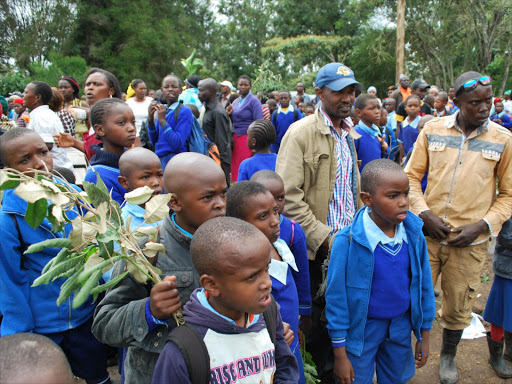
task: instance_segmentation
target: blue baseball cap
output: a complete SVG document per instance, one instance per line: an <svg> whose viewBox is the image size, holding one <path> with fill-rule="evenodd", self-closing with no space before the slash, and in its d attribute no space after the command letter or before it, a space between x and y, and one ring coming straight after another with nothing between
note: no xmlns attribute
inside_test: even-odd
<svg viewBox="0 0 512 384"><path fill-rule="evenodd" d="M339 91L345 88L350 85L355 85L356 89L362 92L363 90L363 85L357 81L355 79L353 71L348 67L340 63L330 63L321 68L318 72L315 83L316 87L321 88L325 86L334 91Z"/></svg>

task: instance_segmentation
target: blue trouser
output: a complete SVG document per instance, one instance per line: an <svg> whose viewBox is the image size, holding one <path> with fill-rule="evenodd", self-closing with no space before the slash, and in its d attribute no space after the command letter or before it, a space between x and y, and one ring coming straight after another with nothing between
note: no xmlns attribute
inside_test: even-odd
<svg viewBox="0 0 512 384"><path fill-rule="evenodd" d="M298 384L305 384L304 368L300 351L300 347L298 342L297 341L295 348L290 349L296 358L298 365L300 375L299 379ZM298 335L294 336L298 338Z"/></svg>
<svg viewBox="0 0 512 384"><path fill-rule="evenodd" d="M57 333L43 334L51 339L62 348L65 354L71 367L73 374L81 378L85 379L88 384L100 384L110 382L107 370L107 356L105 346L98 341L91 332L92 320L92 315L89 320L83 324L73 329Z"/></svg>
<svg viewBox="0 0 512 384"><path fill-rule="evenodd" d="M407 312L396 318L390 320L374 319L368 318L366 324L364 335L364 344L361 356L357 356L347 352L347 355L353 367L355 378L354 384L371 384L375 368L377 373L377 379L379 384L399 384L408 382L414 375L415 371L414 357L411 342L411 336L412 328L410 320L410 312Z"/></svg>

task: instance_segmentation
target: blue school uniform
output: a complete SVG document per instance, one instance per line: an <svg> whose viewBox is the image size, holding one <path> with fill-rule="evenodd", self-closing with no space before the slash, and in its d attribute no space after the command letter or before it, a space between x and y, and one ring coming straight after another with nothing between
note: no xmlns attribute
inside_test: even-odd
<svg viewBox="0 0 512 384"><path fill-rule="evenodd" d="M275 153L256 153L251 157L244 160L240 165L239 169L237 182L248 180L252 177L253 174L261 170L270 170L275 171L277 156Z"/></svg>
<svg viewBox="0 0 512 384"><path fill-rule="evenodd" d="M355 130L362 136L354 141L358 159L362 162L358 170L362 171L366 164L374 160L383 158L385 154L382 151L382 147L377 137L382 135L379 128L374 124L370 129L364 122L360 121L356 127L355 125Z"/></svg>
<svg viewBox="0 0 512 384"><path fill-rule="evenodd" d="M299 272L294 256L283 239L279 239L272 244L281 257L282 261L272 259L269 268L269 272L272 283L272 294L280 307L280 311L283 321L288 323L295 335L298 335L299 323L299 302L297 289L292 274L292 270ZM296 337L290 346L290 349L296 358L299 366L300 377L299 382L301 384L305 383L304 372L300 351L298 337Z"/></svg>
<svg viewBox="0 0 512 384"><path fill-rule="evenodd" d="M285 113L280 105L277 110L272 115L272 122L276 130L276 143L271 145L271 149L273 153L278 153L280 146L282 140L290 125L299 120L303 117L302 113L297 109L294 108L293 105L289 105Z"/></svg>
<svg viewBox="0 0 512 384"><path fill-rule="evenodd" d="M408 117L403 121L402 126L399 133L399 139L403 144L403 150L406 155L413 146L417 138L419 133L417 129L418 124L421 118L419 115L411 122Z"/></svg>
<svg viewBox="0 0 512 384"><path fill-rule="evenodd" d="M91 159L89 168L85 176L84 180L95 184L97 180L96 173L98 173L109 191L111 191L112 198L120 204L122 204L124 200L124 195L128 192L120 184L117 177L120 175L119 166L119 160L121 156L120 154L109 153L102 150L102 144L90 146L95 151L95 155Z"/></svg>
<svg viewBox="0 0 512 384"><path fill-rule="evenodd" d="M327 327L334 347L346 347L347 353L355 372L356 383L371 383L375 363L379 382L393 382L406 383L414 374L414 360L411 344L411 330L421 342L421 330L430 330L435 316L435 303L426 241L422 233L422 220L408 211L405 221L397 226L395 238L389 239L370 217L366 207L357 212L352 225L343 229L335 238L332 248L327 280L326 307Z"/></svg>

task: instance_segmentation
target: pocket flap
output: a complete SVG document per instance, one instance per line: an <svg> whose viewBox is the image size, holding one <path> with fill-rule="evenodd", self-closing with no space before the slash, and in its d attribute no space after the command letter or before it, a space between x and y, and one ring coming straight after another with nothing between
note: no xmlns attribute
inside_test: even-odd
<svg viewBox="0 0 512 384"><path fill-rule="evenodd" d="M437 142L431 142L430 144L429 142L428 150L431 151L437 152L438 151L444 151L446 148L446 144Z"/></svg>
<svg viewBox="0 0 512 384"><path fill-rule="evenodd" d="M501 153L495 151L489 150L482 150L482 155L485 159L493 161L499 161L501 157Z"/></svg>

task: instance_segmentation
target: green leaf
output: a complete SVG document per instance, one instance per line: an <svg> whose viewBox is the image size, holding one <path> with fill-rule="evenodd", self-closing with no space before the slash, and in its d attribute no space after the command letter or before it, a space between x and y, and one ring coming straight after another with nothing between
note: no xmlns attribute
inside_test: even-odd
<svg viewBox="0 0 512 384"><path fill-rule="evenodd" d="M35 229L40 226L46 216L48 209L47 201L45 198L41 198L34 203L28 203L27 208L25 214L25 219L30 226Z"/></svg>
<svg viewBox="0 0 512 384"><path fill-rule="evenodd" d="M63 261L67 256L71 255L70 251L66 248L62 248L57 255L48 262L43 269L41 273L42 274L46 273L52 266L52 265L56 265Z"/></svg>
<svg viewBox="0 0 512 384"><path fill-rule="evenodd" d="M102 275L101 269L90 275L85 283L80 290L74 297L72 305L72 308L76 309L84 303L87 299L91 293L91 290L97 286Z"/></svg>
<svg viewBox="0 0 512 384"><path fill-rule="evenodd" d="M145 223L150 224L163 220L168 213L169 209L168 204L172 196L171 194L160 194L162 195L157 195L147 202L145 206L146 211L144 215Z"/></svg>
<svg viewBox="0 0 512 384"><path fill-rule="evenodd" d="M0 190L13 189L17 187L18 187L21 182L20 180L7 180L0 185Z"/></svg>
<svg viewBox="0 0 512 384"><path fill-rule="evenodd" d="M111 241L119 241L120 239L120 237L119 232L113 229L109 229L103 234L101 234L97 236L97 240L103 243L107 243Z"/></svg>
<svg viewBox="0 0 512 384"><path fill-rule="evenodd" d="M136 189L124 195L126 201L131 204L136 205L138 205L146 203L152 196L154 191L150 187L146 186L144 186Z"/></svg>
<svg viewBox="0 0 512 384"><path fill-rule="evenodd" d="M165 253L165 247L163 244L159 243L151 242L147 242L144 249L142 250L145 256L151 259L156 256L159 252Z"/></svg>
<svg viewBox="0 0 512 384"><path fill-rule="evenodd" d="M0 190L11 189L13 189L17 187L20 183L19 176L11 174L7 171L4 170L0 171Z"/></svg>
<svg viewBox="0 0 512 384"><path fill-rule="evenodd" d="M19 196L22 199L30 203L34 203L38 200L42 198L52 201L55 205L60 206L65 204L70 201L68 197L56 188L59 192L55 192L51 186L50 188L51 182L49 185L45 185L41 184L46 180L40 182L32 181L25 181L21 183L15 190L15 194Z"/></svg>
<svg viewBox="0 0 512 384"><path fill-rule="evenodd" d="M104 269L111 266L113 264L124 257L123 255L114 256L107 260L103 260L96 255L89 256L88 262L93 257L92 265L86 270L82 271L79 275L79 283L83 283L88 280L89 276L99 270L102 273L104 273ZM99 263L95 263L97 262L96 258L102 261Z"/></svg>
<svg viewBox="0 0 512 384"><path fill-rule="evenodd" d="M110 241L108 242L100 242L98 246L99 247L99 251L98 256L103 259L106 260L114 256L114 241Z"/></svg>
<svg viewBox="0 0 512 384"><path fill-rule="evenodd" d="M111 279L108 283L103 284L96 287L91 290L91 294L97 294L114 287L130 273L126 271L120 275L116 277Z"/></svg>
<svg viewBox="0 0 512 384"><path fill-rule="evenodd" d="M151 242L156 242L158 237L158 227L148 226L137 227L135 235L139 237L146 236L148 236L148 241Z"/></svg>
<svg viewBox="0 0 512 384"><path fill-rule="evenodd" d="M67 260L65 260L60 263L56 265L51 267L47 272L43 274L34 281L32 285L33 287L38 286L42 284L47 284L54 278L66 272L75 267L75 266L83 261L83 255L79 255Z"/></svg>
<svg viewBox="0 0 512 384"><path fill-rule="evenodd" d="M47 218L53 227L51 229L53 233L57 233L63 231L65 223L65 221L62 222L58 220L57 219L53 214L52 211L55 206L56 205L52 204L48 207L48 211Z"/></svg>
<svg viewBox="0 0 512 384"><path fill-rule="evenodd" d="M57 305L60 306L64 301L68 299L72 292L76 290L79 286L79 285L78 281L77 283L78 273L76 273L68 279L64 283L61 287L59 296L57 300Z"/></svg>
<svg viewBox="0 0 512 384"><path fill-rule="evenodd" d="M50 239L31 245L25 252L25 254L40 252L44 249L49 248L73 248L70 240L66 238L53 238L55 239Z"/></svg>
<svg viewBox="0 0 512 384"><path fill-rule="evenodd" d="M143 284L148 280L148 274L149 269L148 269L147 265L138 260L127 259L128 263L127 264L127 269L130 274L135 278L135 280Z"/></svg>
<svg viewBox="0 0 512 384"><path fill-rule="evenodd" d="M84 181L83 186L91 203L95 206L98 207L101 203L105 202L109 202L110 198L109 194L94 184L86 181Z"/></svg>
<svg viewBox="0 0 512 384"><path fill-rule="evenodd" d="M102 202L98 207L97 205L96 211L97 215L96 216L96 221L98 224L98 232L99 234L103 234L106 232L107 228L107 214L109 211L109 207L108 202Z"/></svg>

